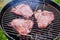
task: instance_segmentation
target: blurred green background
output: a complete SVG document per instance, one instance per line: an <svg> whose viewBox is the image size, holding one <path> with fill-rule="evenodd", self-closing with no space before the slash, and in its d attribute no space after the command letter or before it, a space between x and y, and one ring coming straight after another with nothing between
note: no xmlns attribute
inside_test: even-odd
<svg viewBox="0 0 60 40"><path fill-rule="evenodd" d="M0 10L9 2L13 0L0 0ZM6 37L0 27L0 40L8 40L8 38ZM51 0L54 2L58 5L60 6L60 0ZM60 40L60 38L56 39L59 40Z"/></svg>

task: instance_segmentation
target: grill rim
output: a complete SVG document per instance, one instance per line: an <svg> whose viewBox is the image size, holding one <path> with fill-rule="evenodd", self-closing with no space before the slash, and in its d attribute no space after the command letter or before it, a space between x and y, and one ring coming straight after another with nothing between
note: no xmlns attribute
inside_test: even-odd
<svg viewBox="0 0 60 40"><path fill-rule="evenodd" d="M4 31L3 24L2 24L3 23L2 20L1 20L1 28L5 34L10 38L14 40L16 40L11 37L6 33L6 31ZM3 15L2 15L1 19L3 18ZM54 40L56 39L57 37L60 37L58 36L56 37ZM3 12L1 11L1 13ZM6 5L7 6L8 4ZM3 10L4 8L2 9ZM54 7L54 6L52 5ZM58 9L56 8L58 10ZM3 13L3 14L5 14ZM52 1L51 1L52 2ZM10 3L10 2L9 3ZM60 33L59 34L60 34Z"/></svg>

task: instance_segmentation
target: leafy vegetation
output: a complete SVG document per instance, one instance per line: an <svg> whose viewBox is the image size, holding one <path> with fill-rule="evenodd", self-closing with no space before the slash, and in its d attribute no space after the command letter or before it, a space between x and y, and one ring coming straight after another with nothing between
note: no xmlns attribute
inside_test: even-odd
<svg viewBox="0 0 60 40"><path fill-rule="evenodd" d="M9 40L7 38L4 34L0 28L0 40Z"/></svg>
<svg viewBox="0 0 60 40"><path fill-rule="evenodd" d="M9 2L12 0L0 0L0 10Z"/></svg>
<svg viewBox="0 0 60 40"><path fill-rule="evenodd" d="M51 0L56 3L60 6L60 0Z"/></svg>

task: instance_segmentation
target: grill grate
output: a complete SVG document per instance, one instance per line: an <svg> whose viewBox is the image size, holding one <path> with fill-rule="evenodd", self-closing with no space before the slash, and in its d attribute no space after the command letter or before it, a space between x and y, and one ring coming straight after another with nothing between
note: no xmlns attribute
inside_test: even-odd
<svg viewBox="0 0 60 40"><path fill-rule="evenodd" d="M28 34L30 35L25 36L27 37L20 35L20 37L16 30L11 27L7 26L9 22L13 21L12 20L12 19L19 18L24 18L22 16L16 15L10 12L10 9L12 8L7 9L6 12L5 12L3 17L2 18L2 23L3 27L2 27L4 30L8 35L16 40L52 40L57 37L60 33L60 15L56 10L56 9L50 7L51 8L48 7L46 7L50 9L48 10L52 9L50 10L53 11L55 14L55 20L49 25L48 26L46 29L41 29L37 28L37 24L35 23L31 33ZM49 9L45 9L47 10ZM57 13L58 13L58 14L57 15Z"/></svg>

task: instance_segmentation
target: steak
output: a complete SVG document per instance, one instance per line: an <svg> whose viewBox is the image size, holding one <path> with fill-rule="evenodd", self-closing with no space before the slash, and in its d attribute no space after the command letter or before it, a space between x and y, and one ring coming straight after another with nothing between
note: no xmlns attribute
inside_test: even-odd
<svg viewBox="0 0 60 40"><path fill-rule="evenodd" d="M18 33L22 35L26 35L31 32L31 31L33 27L33 21L29 20L21 19L13 19L10 23L9 21L9 26L13 27Z"/></svg>
<svg viewBox="0 0 60 40"><path fill-rule="evenodd" d="M45 28L50 24L51 24L54 19L54 15L53 12L48 11L44 10L45 11L38 10L34 12L35 14L34 13L36 20L37 18L38 27L41 28Z"/></svg>
<svg viewBox="0 0 60 40"><path fill-rule="evenodd" d="M25 4L22 4L18 5L14 8L11 9L11 13L12 12L18 15L21 15L27 18L31 17L33 14L33 12L29 5Z"/></svg>

